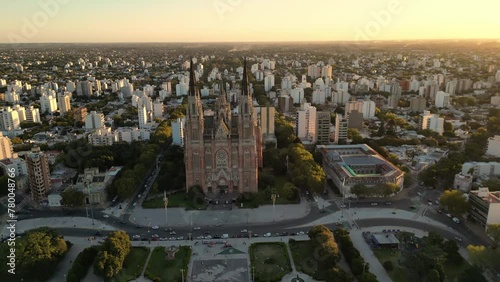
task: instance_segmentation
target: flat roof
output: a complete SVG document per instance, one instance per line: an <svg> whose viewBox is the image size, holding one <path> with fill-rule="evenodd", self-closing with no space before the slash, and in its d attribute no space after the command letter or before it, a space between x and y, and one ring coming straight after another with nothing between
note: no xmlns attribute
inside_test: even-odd
<svg viewBox="0 0 500 282"><path fill-rule="evenodd" d="M386 162L380 159L375 156L369 155L355 155L351 156L343 156L341 157L346 165L370 165L385 164Z"/></svg>

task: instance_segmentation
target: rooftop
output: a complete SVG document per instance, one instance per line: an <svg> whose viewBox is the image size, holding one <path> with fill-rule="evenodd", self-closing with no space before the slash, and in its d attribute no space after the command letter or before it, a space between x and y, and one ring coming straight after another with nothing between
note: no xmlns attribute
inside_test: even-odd
<svg viewBox="0 0 500 282"><path fill-rule="evenodd" d="M372 233L372 237L376 242L376 243L381 245L392 244L399 244L399 240L392 234L388 234L374 233L373 235Z"/></svg>

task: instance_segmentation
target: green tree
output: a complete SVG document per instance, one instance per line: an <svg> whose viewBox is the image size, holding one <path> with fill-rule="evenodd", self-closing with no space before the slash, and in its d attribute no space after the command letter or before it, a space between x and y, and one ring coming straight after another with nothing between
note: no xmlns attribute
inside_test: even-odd
<svg viewBox="0 0 500 282"><path fill-rule="evenodd" d="M131 177L122 177L120 178L114 182L114 185L116 189L117 194L120 198L121 199L126 199L132 196L137 186L137 183L135 178Z"/></svg>
<svg viewBox="0 0 500 282"><path fill-rule="evenodd" d="M425 281L428 282L440 282L440 277L439 272L435 269L433 269L428 272L430 273L428 273Z"/></svg>
<svg viewBox="0 0 500 282"><path fill-rule="evenodd" d="M70 188L68 189L67 189L61 193L62 199L62 203L64 206L75 207L79 207L83 205L85 196L83 192L75 189L74 188Z"/></svg>
<svg viewBox="0 0 500 282"><path fill-rule="evenodd" d="M458 282L486 282L489 280L486 280L482 273L482 269L476 266L470 266L462 272L458 279Z"/></svg>
<svg viewBox="0 0 500 282"><path fill-rule="evenodd" d="M328 270L327 275L326 282L351 282L353 281L353 277L347 272L343 270L344 269L337 267L335 267Z"/></svg>
<svg viewBox="0 0 500 282"><path fill-rule="evenodd" d="M488 224L486 232L488 236L490 236L493 240L493 247L496 248L497 248L500 243L500 224Z"/></svg>
<svg viewBox="0 0 500 282"><path fill-rule="evenodd" d="M450 212L451 213L457 215L461 215L465 213L469 210L469 204L462 194L459 190L447 190L441 195L440 200L441 205L447 208Z"/></svg>
<svg viewBox="0 0 500 282"><path fill-rule="evenodd" d="M109 234L104 243L96 258L95 267L96 273L106 278L106 279L110 279L119 273L122 269L125 258L130 252L131 245L129 236L123 231L116 231Z"/></svg>

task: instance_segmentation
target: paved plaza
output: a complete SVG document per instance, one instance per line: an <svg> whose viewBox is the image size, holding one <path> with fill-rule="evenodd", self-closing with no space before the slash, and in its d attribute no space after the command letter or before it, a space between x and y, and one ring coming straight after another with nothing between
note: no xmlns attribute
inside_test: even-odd
<svg viewBox="0 0 500 282"><path fill-rule="evenodd" d="M227 282L246 282L250 281L248 265L248 259L230 259L210 260L203 260L193 261L192 265L191 278L189 281L198 282L210 282L214 281Z"/></svg>

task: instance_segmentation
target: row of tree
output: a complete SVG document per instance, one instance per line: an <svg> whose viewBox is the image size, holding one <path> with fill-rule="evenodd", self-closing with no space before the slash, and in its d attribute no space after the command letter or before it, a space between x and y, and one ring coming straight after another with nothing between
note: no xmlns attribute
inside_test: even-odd
<svg viewBox="0 0 500 282"><path fill-rule="evenodd" d="M69 242L65 241L63 237L59 235L57 231L46 227L42 227L28 232L24 237L18 238L14 241L16 245L9 245L9 240L0 245L0 281L45 281L51 278L57 269L59 262L67 252L70 246ZM8 273L10 259L6 257L10 254L10 248L15 248L15 275Z"/></svg>
<svg viewBox="0 0 500 282"><path fill-rule="evenodd" d="M336 240L337 240L343 255L353 274L359 282L378 282L377 277L369 271L369 264L365 262L365 261L359 252L354 246L351 239L348 231L342 228L341 228L334 231L334 235Z"/></svg>
<svg viewBox="0 0 500 282"><path fill-rule="evenodd" d="M95 264L94 265L94 269L95 273L107 279L110 279L116 275L119 274L123 267L123 263L126 257L130 252L131 248L131 244L129 236L123 231L116 231L109 234L105 241L102 245L97 255Z"/></svg>
<svg viewBox="0 0 500 282"><path fill-rule="evenodd" d="M347 282L354 281L350 274L345 271L337 265L340 260L341 256L338 245L331 231L325 225L319 225L309 229L308 235L312 243L315 261L317 262L317 269L316 273L327 273L327 282Z"/></svg>
<svg viewBox="0 0 500 282"><path fill-rule="evenodd" d="M382 184L378 184L371 187L367 187L367 186L362 184L358 184L354 185L351 189L351 193L357 196L358 197L366 197L379 196L388 197L395 194L396 193L400 190L399 186L393 183L380 183Z"/></svg>

